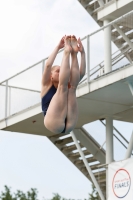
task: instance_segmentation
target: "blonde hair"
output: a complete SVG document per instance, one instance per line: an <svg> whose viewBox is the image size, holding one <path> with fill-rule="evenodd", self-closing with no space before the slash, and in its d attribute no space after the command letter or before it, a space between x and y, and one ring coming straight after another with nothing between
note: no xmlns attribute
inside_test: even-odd
<svg viewBox="0 0 133 200"><path fill-rule="evenodd" d="M51 72L55 70L56 67L58 67L58 65L54 65L56 66L52 66L51 71Z"/></svg>

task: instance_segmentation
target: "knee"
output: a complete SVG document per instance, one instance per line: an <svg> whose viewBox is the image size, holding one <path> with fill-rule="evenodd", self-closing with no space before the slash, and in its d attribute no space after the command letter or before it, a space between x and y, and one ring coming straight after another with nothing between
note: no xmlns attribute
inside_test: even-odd
<svg viewBox="0 0 133 200"><path fill-rule="evenodd" d="M76 87L72 85L70 85L69 92L74 93L76 92L77 87Z"/></svg>
<svg viewBox="0 0 133 200"><path fill-rule="evenodd" d="M48 130L47 121L46 116L44 119L44 125Z"/></svg>
<svg viewBox="0 0 133 200"><path fill-rule="evenodd" d="M51 126L50 119L49 121L45 115L44 121L44 125L47 129L51 131Z"/></svg>
<svg viewBox="0 0 133 200"><path fill-rule="evenodd" d="M59 121L52 118L53 119L49 118L49 116L46 117L45 115L44 124L44 125L46 128L47 129L53 133L57 134L61 133L61 132L64 128L64 123L60 123Z"/></svg>
<svg viewBox="0 0 133 200"><path fill-rule="evenodd" d="M58 91L67 92L68 92L68 84L63 84L59 83L58 86Z"/></svg>
<svg viewBox="0 0 133 200"><path fill-rule="evenodd" d="M71 123L67 123L65 133L69 133L75 128L75 124Z"/></svg>

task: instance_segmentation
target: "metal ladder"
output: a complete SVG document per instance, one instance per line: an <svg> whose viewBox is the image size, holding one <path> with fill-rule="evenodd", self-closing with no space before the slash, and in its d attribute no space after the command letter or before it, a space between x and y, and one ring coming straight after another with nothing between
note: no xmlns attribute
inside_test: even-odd
<svg viewBox="0 0 133 200"><path fill-rule="evenodd" d="M90 166L93 173L101 189L104 196L105 198L106 196L106 169L103 165L105 164L105 151L89 133L83 128L79 129L76 129L76 137L81 148L85 156L89 166ZM47 138L67 157L85 176L86 176L86 178L93 182L88 172L76 146L72 138L71 134L58 134Z"/></svg>

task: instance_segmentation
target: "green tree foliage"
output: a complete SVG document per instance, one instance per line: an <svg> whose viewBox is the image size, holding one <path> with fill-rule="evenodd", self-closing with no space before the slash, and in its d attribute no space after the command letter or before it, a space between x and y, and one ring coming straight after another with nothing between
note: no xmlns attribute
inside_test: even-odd
<svg viewBox="0 0 133 200"><path fill-rule="evenodd" d="M52 194L54 195L52 199L50 200L61 200L61 196L57 193Z"/></svg>
<svg viewBox="0 0 133 200"><path fill-rule="evenodd" d="M0 200L38 200L37 197L38 191L35 189L31 188L31 190L26 193L26 194L19 190L17 190L16 194L15 192L13 196L11 193L11 189L9 187L5 186L5 191L1 193L0 198Z"/></svg>
<svg viewBox="0 0 133 200"><path fill-rule="evenodd" d="M96 189L93 183L92 185L92 192L93 193L89 194L89 200L100 200L100 198Z"/></svg>
<svg viewBox="0 0 133 200"><path fill-rule="evenodd" d="M5 187L5 191L1 193L0 199L3 200L15 200L15 197L14 199L11 193L10 188L9 189L6 185Z"/></svg>
<svg viewBox="0 0 133 200"><path fill-rule="evenodd" d="M27 192L25 193L19 190L17 190L17 192L13 194L12 195L11 188L7 187L9 186L4 186L4 192L1 192L0 196L0 200L38 200L38 193L37 189L32 188ZM52 199L50 200L75 200L73 199L68 199L61 197L58 193L54 193Z"/></svg>
<svg viewBox="0 0 133 200"><path fill-rule="evenodd" d="M62 197L57 193L53 193L53 198L50 200L75 200L73 199L67 199Z"/></svg>

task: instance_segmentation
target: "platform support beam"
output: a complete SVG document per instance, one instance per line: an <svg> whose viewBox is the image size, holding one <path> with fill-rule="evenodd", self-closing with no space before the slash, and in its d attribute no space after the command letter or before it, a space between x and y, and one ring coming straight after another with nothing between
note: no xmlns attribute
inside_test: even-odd
<svg viewBox="0 0 133 200"><path fill-rule="evenodd" d="M71 135L73 139L73 141L74 141L77 148L81 157L82 158L88 172L97 190L101 199L101 200L105 200L105 199L98 183L89 165L81 148L75 135L74 131L75 130L71 131Z"/></svg>
<svg viewBox="0 0 133 200"><path fill-rule="evenodd" d="M127 159L131 157L133 148L133 131L132 133L128 147L126 152L125 159Z"/></svg>
<svg viewBox="0 0 133 200"><path fill-rule="evenodd" d="M111 71L112 71L112 67L111 56L112 53L110 52L112 51L111 48L111 26L109 26L105 28L104 31L104 69L105 73L107 73ZM110 21L108 20L104 20L104 26L106 26Z"/></svg>
<svg viewBox="0 0 133 200"><path fill-rule="evenodd" d="M114 148L113 143L113 121L112 117L108 116L110 117L106 117L106 164L111 164L109 163L113 162L114 159L113 146ZM106 197L108 200L108 170L107 168L106 175Z"/></svg>

